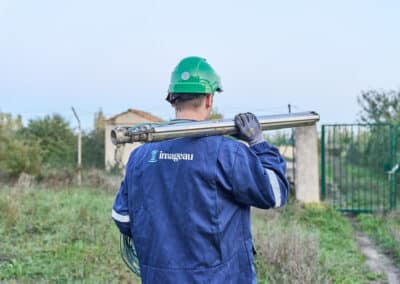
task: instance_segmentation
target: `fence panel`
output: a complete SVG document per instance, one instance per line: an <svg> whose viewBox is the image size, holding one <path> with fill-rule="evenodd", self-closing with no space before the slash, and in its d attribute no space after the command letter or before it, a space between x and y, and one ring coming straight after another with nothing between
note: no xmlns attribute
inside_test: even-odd
<svg viewBox="0 0 400 284"><path fill-rule="evenodd" d="M338 125L323 125L321 133L321 179L322 199L331 202L336 209L342 211L359 212L387 211L396 207L397 187L396 175L397 171L397 127L386 124L342 124Z"/></svg>

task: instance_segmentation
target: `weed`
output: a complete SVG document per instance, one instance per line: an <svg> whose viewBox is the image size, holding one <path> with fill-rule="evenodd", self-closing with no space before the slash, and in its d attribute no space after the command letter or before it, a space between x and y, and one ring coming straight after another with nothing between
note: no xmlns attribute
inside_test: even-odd
<svg viewBox="0 0 400 284"><path fill-rule="evenodd" d="M259 265L263 259L269 267L264 266L265 273L259 278L265 278L274 283L321 283L319 267L318 261L319 257L319 239L317 235L307 232L297 224L293 224L288 227L284 226L277 220L268 223L266 226L257 226L254 231L254 235L256 240L256 249L258 253L256 260Z"/></svg>
<svg viewBox="0 0 400 284"><path fill-rule="evenodd" d="M15 199L17 195L13 194L4 198L0 198L0 221L4 222L5 225L7 229L14 227L18 220L19 215L18 200L15 200Z"/></svg>

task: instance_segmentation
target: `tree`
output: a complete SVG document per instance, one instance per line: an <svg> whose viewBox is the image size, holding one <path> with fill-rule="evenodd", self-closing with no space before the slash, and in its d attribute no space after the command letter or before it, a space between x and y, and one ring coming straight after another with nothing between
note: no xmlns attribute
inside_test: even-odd
<svg viewBox="0 0 400 284"><path fill-rule="evenodd" d="M23 127L21 115L14 119L11 114L0 113L0 174L5 175L12 178L16 178L23 172L30 174L38 174L40 171L41 165L41 161L38 144L30 143L18 137L17 132Z"/></svg>
<svg viewBox="0 0 400 284"><path fill-rule="evenodd" d="M105 127L106 118L102 110L100 109L99 111L95 113L94 118L94 130L99 131L104 131Z"/></svg>
<svg viewBox="0 0 400 284"><path fill-rule="evenodd" d="M376 90L371 90L364 92L362 92L360 97L358 97L358 102L362 109L360 116L361 122L368 123L388 123L396 125L400 124L400 91L388 90L390 91ZM383 147L383 145L389 146L391 142L392 133L388 127L389 126L371 125L367 132L354 138L358 145L359 141L366 144L365 145L362 150L358 149L358 151L354 153L353 145L349 150L348 159L356 164L362 162L362 157L372 162L368 163L372 165L378 170L382 170L382 165L392 160L390 147Z"/></svg>
<svg viewBox="0 0 400 284"><path fill-rule="evenodd" d="M5 173L12 178L17 178L21 173L25 173L33 175L39 174L41 170L41 162L40 149L36 143L28 144L24 141L19 140L15 139L15 140L8 144L8 149L4 156L5 167L4 170Z"/></svg>
<svg viewBox="0 0 400 284"><path fill-rule="evenodd" d="M104 157L105 145L105 121L106 119L101 109L95 114L94 121L94 129L86 135L84 135L83 140L83 164L85 167L98 168L104 168L104 163L105 155Z"/></svg>
<svg viewBox="0 0 400 284"><path fill-rule="evenodd" d="M361 107L361 111L359 115L361 122L368 123L400 123L400 91L396 91L392 90L388 91L376 90L363 91L357 99L358 103Z"/></svg>
<svg viewBox="0 0 400 284"><path fill-rule="evenodd" d="M43 118L35 119L29 121L28 126L19 131L19 136L26 141L28 141L30 145L37 144L40 149L40 155L45 166L50 167L62 168L75 166L77 157L76 143L76 138L67 121L63 117L58 114L54 114L51 116L48 115Z"/></svg>

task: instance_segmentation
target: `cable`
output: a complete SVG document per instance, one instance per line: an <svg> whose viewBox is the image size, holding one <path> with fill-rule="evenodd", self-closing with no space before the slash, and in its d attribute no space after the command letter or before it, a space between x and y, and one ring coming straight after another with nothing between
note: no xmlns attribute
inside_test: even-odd
<svg viewBox="0 0 400 284"><path fill-rule="evenodd" d="M126 236L127 235L120 234L120 250L121 256L124 262L133 273L140 277L140 269L139 262L133 241L130 237Z"/></svg>

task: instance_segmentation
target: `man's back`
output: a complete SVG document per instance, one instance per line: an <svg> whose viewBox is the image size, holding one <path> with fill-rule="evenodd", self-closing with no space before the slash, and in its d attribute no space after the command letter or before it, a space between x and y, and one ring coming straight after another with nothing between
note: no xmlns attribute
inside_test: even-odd
<svg viewBox="0 0 400 284"><path fill-rule="evenodd" d="M120 191L126 193L130 219L130 233L133 237L140 263L142 283L250 283L256 279L253 264L252 243L250 225L250 205L265 208L276 207L286 201L287 189L287 182L284 176L285 164L274 147L264 142L249 148L241 143L222 136L213 136L200 138L185 138L146 144L133 152L127 166L126 177ZM115 208L118 212L118 195Z"/></svg>

